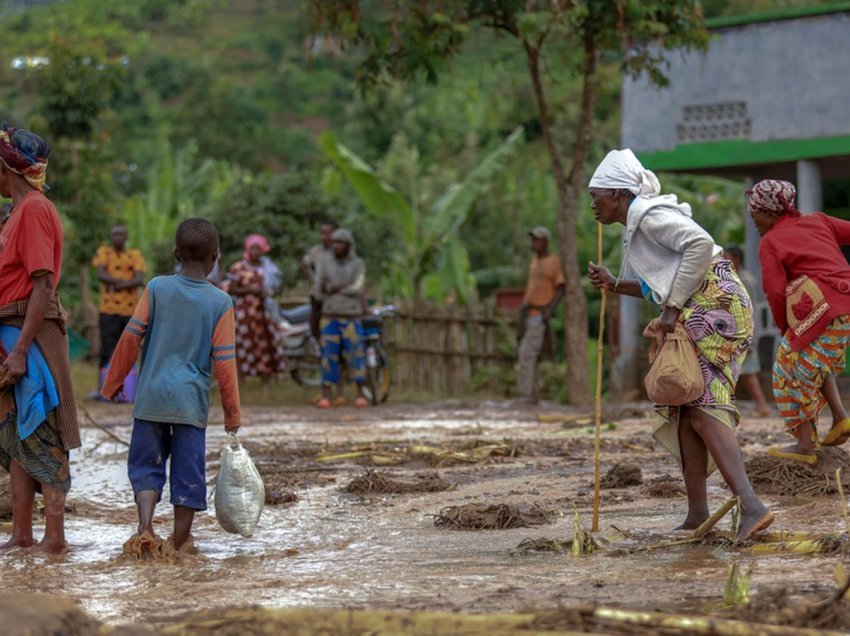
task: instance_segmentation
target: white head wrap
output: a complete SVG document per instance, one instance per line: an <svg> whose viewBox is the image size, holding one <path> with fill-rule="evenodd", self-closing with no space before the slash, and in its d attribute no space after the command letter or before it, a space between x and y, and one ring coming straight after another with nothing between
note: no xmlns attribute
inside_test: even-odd
<svg viewBox="0 0 850 636"><path fill-rule="evenodd" d="M660 184L658 179L652 171L645 169L638 159L630 149L610 151L596 169L589 183L589 188L625 189L640 197L657 197L660 193Z"/></svg>

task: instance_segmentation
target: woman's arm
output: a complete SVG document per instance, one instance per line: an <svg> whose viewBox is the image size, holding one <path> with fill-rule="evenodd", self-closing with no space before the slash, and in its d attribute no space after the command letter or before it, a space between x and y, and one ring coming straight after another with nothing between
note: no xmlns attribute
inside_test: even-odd
<svg viewBox="0 0 850 636"><path fill-rule="evenodd" d="M788 277L785 269L778 255L775 250L766 239L762 239L759 249L759 259L762 271L762 285L777 327L783 335L787 328L785 291L788 281Z"/></svg>
<svg viewBox="0 0 850 636"><path fill-rule="evenodd" d="M30 297L21 331L14 347L10 352L4 363L12 377L17 381L26 374L27 368L26 357L33 340L44 319L46 312L49 298L53 290L53 281L52 274L45 272L35 272L32 277L33 290Z"/></svg>
<svg viewBox="0 0 850 636"><path fill-rule="evenodd" d="M639 281L635 280L620 280L618 284L616 279L607 268L589 262L588 271L588 276L593 286L598 289L604 289L610 292L644 299Z"/></svg>

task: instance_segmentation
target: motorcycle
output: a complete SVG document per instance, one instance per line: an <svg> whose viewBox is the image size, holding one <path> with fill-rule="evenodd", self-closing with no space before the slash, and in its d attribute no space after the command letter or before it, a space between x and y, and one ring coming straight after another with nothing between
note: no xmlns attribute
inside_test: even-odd
<svg viewBox="0 0 850 636"><path fill-rule="evenodd" d="M311 308L309 304L304 304L288 310L281 310L277 324L278 332L281 338L291 376L298 383L305 386L321 386L321 347L310 331L309 320ZM362 320L366 371L366 381L364 389L367 398L374 405L384 402L388 399L391 383L389 358L383 343L382 331L384 319L395 315L396 307L391 305L370 308Z"/></svg>
<svg viewBox="0 0 850 636"><path fill-rule="evenodd" d="M281 309L277 324L278 332L291 376L300 385L317 387L321 385L321 347L318 341L311 335L309 320L311 308L310 304L305 304L289 309Z"/></svg>

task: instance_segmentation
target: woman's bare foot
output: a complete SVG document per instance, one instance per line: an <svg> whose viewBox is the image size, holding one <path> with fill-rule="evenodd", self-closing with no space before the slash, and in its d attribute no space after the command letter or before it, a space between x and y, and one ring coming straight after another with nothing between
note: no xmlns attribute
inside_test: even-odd
<svg viewBox="0 0 850 636"><path fill-rule="evenodd" d="M736 541L741 542L749 540L755 534L760 531L765 529L771 525L774 519L773 513L762 504L758 504L758 507L754 507L750 509L741 509L740 525Z"/></svg>
<svg viewBox="0 0 850 636"><path fill-rule="evenodd" d="M16 548L31 548L34 543L32 536L26 537L18 537L13 534L8 541L0 545L0 551L10 550Z"/></svg>
<svg viewBox="0 0 850 636"><path fill-rule="evenodd" d="M709 514L707 512L704 514L693 514L689 513L683 523L673 529L674 531L691 530L697 529L705 520L709 518Z"/></svg>
<svg viewBox="0 0 850 636"><path fill-rule="evenodd" d="M806 455L810 455L814 453L813 444L806 445L798 442L782 448L781 447L780 452L784 453L788 453Z"/></svg>
<svg viewBox="0 0 850 636"><path fill-rule="evenodd" d="M69 549L69 545L63 540L54 540L45 538L40 542L27 550L27 553L32 554L61 554L66 553Z"/></svg>

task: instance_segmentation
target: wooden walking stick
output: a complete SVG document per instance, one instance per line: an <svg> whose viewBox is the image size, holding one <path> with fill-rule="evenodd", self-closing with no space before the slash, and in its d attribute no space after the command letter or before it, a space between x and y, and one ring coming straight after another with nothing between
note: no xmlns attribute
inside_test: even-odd
<svg viewBox="0 0 850 636"><path fill-rule="evenodd" d="M597 362L595 406L594 468L594 491L592 525L591 532L598 532L598 523L600 500L600 453L601 431L601 404L604 330L605 320L605 311L607 292L603 286L602 290L597 349ZM602 224L598 222L597 259L597 265L601 267L602 263Z"/></svg>

